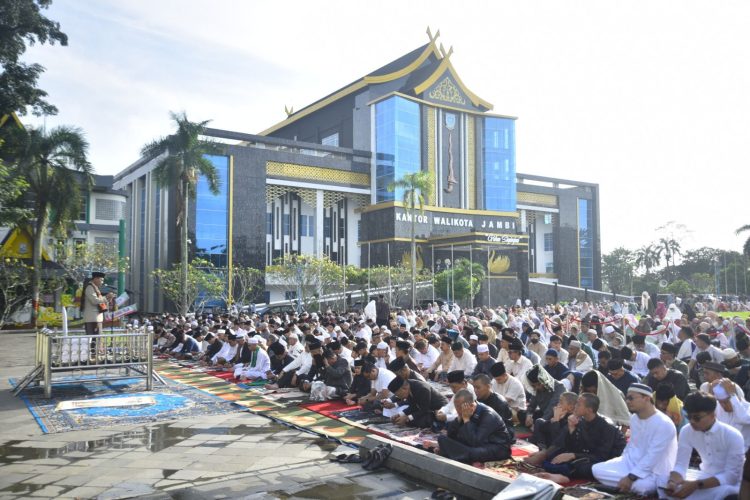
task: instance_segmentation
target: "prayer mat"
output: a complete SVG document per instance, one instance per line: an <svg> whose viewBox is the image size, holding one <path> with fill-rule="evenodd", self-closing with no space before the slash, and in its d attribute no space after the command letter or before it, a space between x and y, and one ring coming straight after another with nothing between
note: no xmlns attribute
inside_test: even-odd
<svg viewBox="0 0 750 500"><path fill-rule="evenodd" d="M336 413L342 411L359 409L360 407L356 405L353 406L347 405L345 401L341 400L333 400L331 401L317 402L302 404L302 407L331 418L338 419Z"/></svg>
<svg viewBox="0 0 750 500"><path fill-rule="evenodd" d="M529 442L522 439L517 439L515 444L511 448L513 458L514 457L525 457L530 455L539 451L539 448L535 445Z"/></svg>
<svg viewBox="0 0 750 500"><path fill-rule="evenodd" d="M155 386L152 391L146 391L146 382L142 379L126 379L117 381L96 381L74 380L67 384L55 384L53 391L53 397L49 399L44 397L44 391L42 387L28 389L21 395L22 399L44 433L53 433L109 427L114 425L148 423L168 420L215 415L241 411L239 407L216 398L205 392L182 384L170 384L166 386ZM117 401L125 398L141 398L146 404L119 406ZM75 408L57 410L59 404L71 401L81 402ZM114 406L107 406L108 400L113 400Z"/></svg>
<svg viewBox="0 0 750 500"><path fill-rule="evenodd" d="M515 436L518 439L526 439L530 438L533 434L533 433L528 427L517 425L519 426L514 426L514 430Z"/></svg>

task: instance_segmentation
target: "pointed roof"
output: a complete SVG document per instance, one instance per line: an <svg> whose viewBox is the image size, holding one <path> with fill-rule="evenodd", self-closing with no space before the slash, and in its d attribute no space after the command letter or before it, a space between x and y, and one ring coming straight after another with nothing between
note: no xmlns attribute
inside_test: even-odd
<svg viewBox="0 0 750 500"><path fill-rule="evenodd" d="M409 95L419 96L428 88L432 86L441 75L448 72L462 92L467 96L473 105L483 111L487 111L493 108L492 104L478 97L463 84L449 60L452 53L452 48L446 53L442 46L438 48L436 41L439 36L439 29L433 36L428 27L429 42L394 60L357 80L297 111L289 112L286 119L259 133L259 135L269 135L341 99L369 86L390 82L406 77L406 84L400 88L400 92Z"/></svg>

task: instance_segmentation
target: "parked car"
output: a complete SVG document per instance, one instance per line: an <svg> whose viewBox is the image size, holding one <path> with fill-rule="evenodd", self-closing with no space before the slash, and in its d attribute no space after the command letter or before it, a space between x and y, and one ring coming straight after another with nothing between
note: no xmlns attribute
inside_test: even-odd
<svg viewBox="0 0 750 500"><path fill-rule="evenodd" d="M290 304L277 304L279 305L265 306L256 308L256 313L261 317L266 314L272 315L276 314L280 315L287 314L294 314L297 312L296 305ZM303 313L305 308L302 308Z"/></svg>

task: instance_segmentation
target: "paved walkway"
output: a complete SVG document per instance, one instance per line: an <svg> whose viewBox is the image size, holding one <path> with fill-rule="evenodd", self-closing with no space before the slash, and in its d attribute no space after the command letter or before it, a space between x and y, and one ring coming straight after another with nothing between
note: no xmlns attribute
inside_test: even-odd
<svg viewBox="0 0 750 500"><path fill-rule="evenodd" d="M27 334L0 334L0 498L22 498L37 497L114 499L135 497L195 499L212 498L404 498L419 499L431 496L431 490L389 471L368 472L356 464L336 464L327 459L331 454L352 453L353 449L305 432L294 430L263 417L244 412L200 418L44 435L22 401L10 394L8 378L25 376L33 361L34 337Z"/></svg>

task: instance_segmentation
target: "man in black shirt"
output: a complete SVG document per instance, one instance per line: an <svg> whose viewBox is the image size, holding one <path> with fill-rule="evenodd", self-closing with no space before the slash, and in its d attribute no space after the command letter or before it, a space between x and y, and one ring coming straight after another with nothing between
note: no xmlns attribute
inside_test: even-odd
<svg viewBox="0 0 750 500"><path fill-rule="evenodd" d="M672 386L678 399L684 400L690 390L688 382L685 376L681 373L674 369L668 369L663 361L658 358L653 358L648 361L647 366L649 370L649 375L645 377L644 382L655 391L660 384L665 383Z"/></svg>
<svg viewBox="0 0 750 500"><path fill-rule="evenodd" d="M535 475L561 484L568 483L572 479L594 479L591 469L593 464L605 461L621 455L626 445L625 437L619 429L598 414L599 398L592 393L583 393L578 398L573 415L568 418L567 427L557 438L549 449L541 451L527 458L526 462L538 465L542 465L546 472Z"/></svg>
<svg viewBox="0 0 750 500"><path fill-rule="evenodd" d="M488 406L501 416L509 432L512 442L515 442L513 426L513 416L511 408L505 399L492 391L491 381L493 380L487 374L478 374L473 376L472 381L477 401Z"/></svg>
<svg viewBox="0 0 750 500"><path fill-rule="evenodd" d="M388 384L388 389L397 399L409 406L391 420L397 425L424 428L432 427L436 411L445 406L448 402L447 398L426 382L415 380L406 380L401 377L397 376Z"/></svg>
<svg viewBox="0 0 750 500"><path fill-rule="evenodd" d="M611 359L608 363L609 374L608 377L611 382L622 392L623 396L625 396L631 384L635 383L639 383L639 379L629 371L625 369L622 359Z"/></svg>

